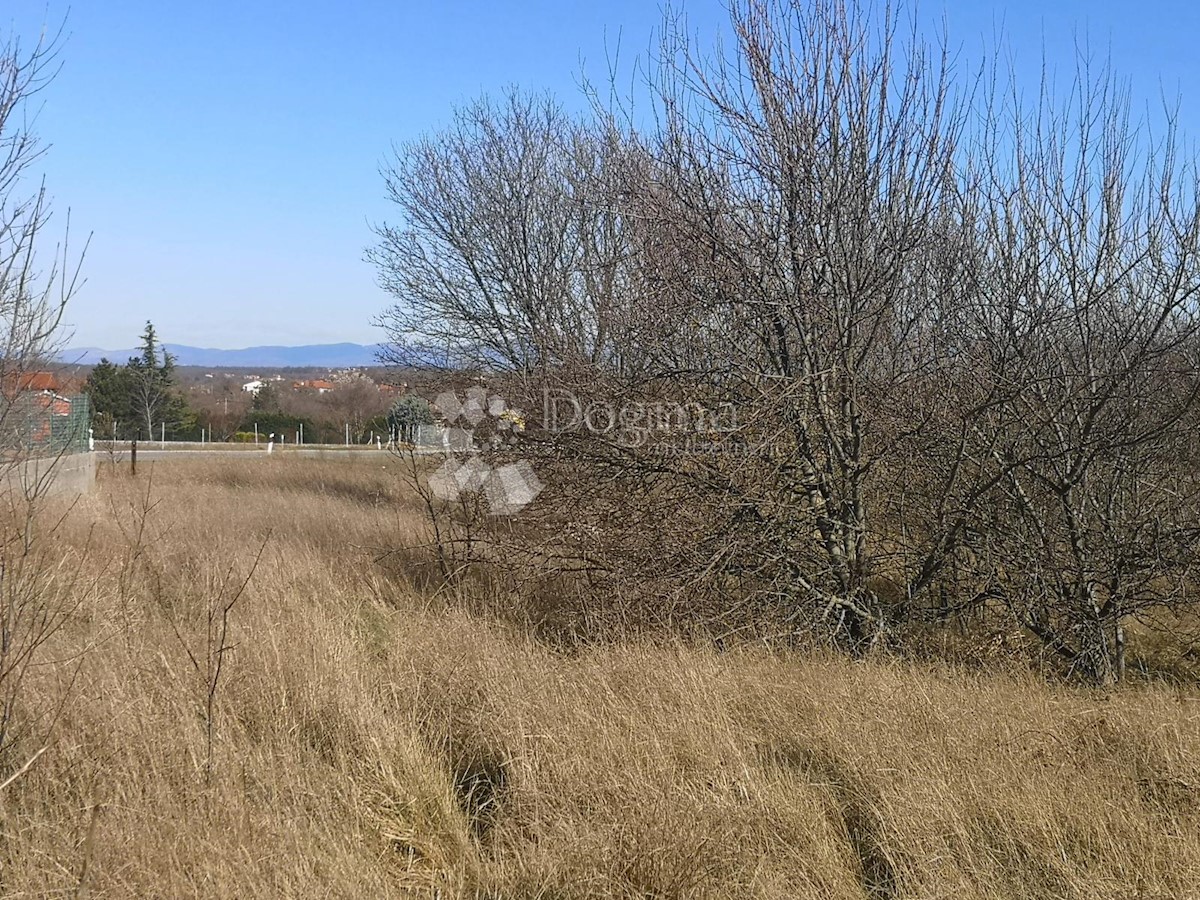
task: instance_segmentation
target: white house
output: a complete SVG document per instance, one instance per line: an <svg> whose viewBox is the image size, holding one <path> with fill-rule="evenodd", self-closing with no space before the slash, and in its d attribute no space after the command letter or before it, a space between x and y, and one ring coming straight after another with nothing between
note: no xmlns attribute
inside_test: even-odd
<svg viewBox="0 0 1200 900"><path fill-rule="evenodd" d="M255 380L243 384L241 389L245 392L251 393L256 395L264 386L264 382L260 380Z"/></svg>

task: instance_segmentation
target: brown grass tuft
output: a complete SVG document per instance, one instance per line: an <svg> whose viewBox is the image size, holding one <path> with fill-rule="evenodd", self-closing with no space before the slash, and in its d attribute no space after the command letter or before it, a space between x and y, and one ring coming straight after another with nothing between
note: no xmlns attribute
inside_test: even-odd
<svg viewBox="0 0 1200 900"><path fill-rule="evenodd" d="M559 652L520 628L432 600L381 549L416 545L422 532L418 509L382 462L280 459L156 463L147 503L147 477L108 472L54 538L61 559L78 557L84 584L94 586L21 695L26 716L59 698L73 659L83 665L43 757L0 794L0 885L5 896L45 896L86 890L90 896L584 897L1077 898L1200 896L1200 702L1194 687L1145 684L1105 694L1047 683L1030 674L742 648L722 652L677 641L638 639ZM244 572L267 534L267 550L231 620L227 667L215 699L213 775L205 778L204 612L226 571ZM33 732L3 760L2 782L36 749Z"/></svg>

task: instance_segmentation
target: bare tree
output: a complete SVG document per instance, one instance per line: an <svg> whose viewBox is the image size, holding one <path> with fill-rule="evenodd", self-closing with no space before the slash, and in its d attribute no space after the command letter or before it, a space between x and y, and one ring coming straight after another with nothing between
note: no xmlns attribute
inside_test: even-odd
<svg viewBox="0 0 1200 900"><path fill-rule="evenodd" d="M391 362L526 370L600 360L612 348L607 309L621 286L614 261L623 248L618 219L589 201L587 187L602 174L604 141L587 126L571 119L551 100L510 93L498 105L482 100L459 112L449 130L396 149L394 159L383 171L388 193L401 214L400 224L378 226L379 244L368 252L384 287L399 300L380 320L394 340Z"/></svg>
<svg viewBox="0 0 1200 900"><path fill-rule="evenodd" d="M995 400L972 420L973 453L1000 477L997 496L976 540L992 591L1009 605L1021 624L1088 677L1104 682L1121 678L1125 663L1125 622L1190 602L1192 564L1198 544L1194 414L1200 389L1200 187L1193 162L1182 157L1172 115L1164 116L1164 132L1157 141L1141 141L1129 117L1128 98L1108 71L1090 72L1084 59L1067 101L1057 103L1046 85L1035 108L1018 107L1012 97L989 105L974 157L981 202L963 222L981 241L972 266L978 301L971 306L964 327L983 351L977 375Z"/></svg>
<svg viewBox="0 0 1200 900"><path fill-rule="evenodd" d="M760 546L760 577L811 622L815 614L853 647L874 642L887 631L886 611L871 578L882 574L877 497L887 496L888 462L910 452L929 419L917 405L946 348L939 331L935 287L953 275L954 165L964 113L953 101L948 61L915 38L900 43L897 19L888 12L877 35L866 12L839 4L749 2L734 7L737 59L706 60L686 45L672 46L660 82L668 123L660 149L675 210L694 211L680 238L706 251L716 270L699 279L699 343L723 348L709 379L733 385L756 465L723 467L753 500L743 511L773 547Z"/></svg>
<svg viewBox="0 0 1200 900"><path fill-rule="evenodd" d="M30 49L15 36L0 37L0 341L0 382L4 387L4 415L11 409L13 396L22 390L21 374L49 357L66 304L78 286L79 259L71 263L65 240L48 253L45 243L51 215L45 184L29 184L32 170L44 151L35 134L29 128L31 102L48 84L57 70L58 38L44 36Z"/></svg>
<svg viewBox="0 0 1200 900"><path fill-rule="evenodd" d="M46 739L60 705L53 701L35 709L26 704L26 677L49 642L88 595L87 586L68 574L72 561L54 560L39 538L36 515L61 449L41 439L52 432L36 400L27 374L50 359L65 306L77 287L78 262L71 263L65 239L51 250L46 245L51 217L44 184L30 182L43 149L28 126L33 117L30 104L52 79L57 69L58 38L44 36L30 48L13 35L0 36L0 496L4 501L0 506L0 764L9 767L14 746L29 736L40 742ZM28 748L30 763L42 751Z"/></svg>

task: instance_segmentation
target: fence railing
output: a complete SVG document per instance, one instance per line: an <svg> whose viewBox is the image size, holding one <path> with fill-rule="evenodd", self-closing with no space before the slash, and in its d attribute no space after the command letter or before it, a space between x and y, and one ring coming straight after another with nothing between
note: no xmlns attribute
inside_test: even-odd
<svg viewBox="0 0 1200 900"><path fill-rule="evenodd" d="M86 395L65 396L51 393L22 392L13 397L0 400L0 447L6 456L33 456L44 457L86 452L89 448L90 402Z"/></svg>

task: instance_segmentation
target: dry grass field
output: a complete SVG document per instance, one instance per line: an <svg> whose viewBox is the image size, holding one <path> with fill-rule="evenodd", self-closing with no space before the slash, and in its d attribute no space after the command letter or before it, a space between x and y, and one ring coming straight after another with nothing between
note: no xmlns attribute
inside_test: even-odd
<svg viewBox="0 0 1200 900"><path fill-rule="evenodd" d="M521 629L431 594L419 574L420 511L391 462L301 460L280 455L270 460L163 461L129 476L101 467L99 486L61 519L43 509L30 550L9 545L3 585L8 601L36 595L65 619L20 682L0 783L44 748L30 767L0 790L0 894L6 897L418 897L1200 898L1200 695L1195 688L1145 683L1102 694L1015 671L960 671L944 665L696 646L650 637L566 650L545 645Z"/></svg>

